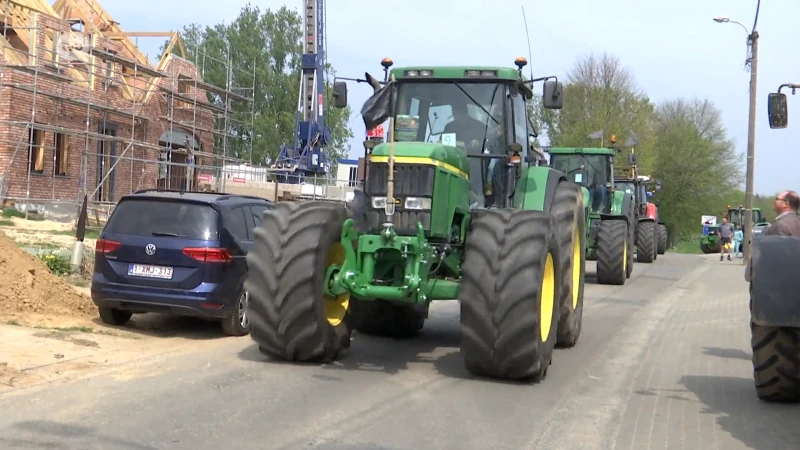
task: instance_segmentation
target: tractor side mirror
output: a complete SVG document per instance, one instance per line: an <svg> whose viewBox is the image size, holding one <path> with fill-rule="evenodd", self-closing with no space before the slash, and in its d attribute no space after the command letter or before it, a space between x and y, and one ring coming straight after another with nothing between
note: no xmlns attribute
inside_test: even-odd
<svg viewBox="0 0 800 450"><path fill-rule="evenodd" d="M562 109L563 105L563 86L561 82L548 80L544 82L543 91L543 104L546 109Z"/></svg>
<svg viewBox="0 0 800 450"><path fill-rule="evenodd" d="M786 95L782 93L770 93L768 97L768 115L770 128L775 129L782 129L787 127L788 121L788 108Z"/></svg>
<svg viewBox="0 0 800 450"><path fill-rule="evenodd" d="M631 165L636 165L638 162L638 156L634 153L629 153L628 156L628 163Z"/></svg>
<svg viewBox="0 0 800 450"><path fill-rule="evenodd" d="M339 81L335 81L334 84L333 89L334 107L339 108L343 108L348 105L347 92L347 86L346 82Z"/></svg>

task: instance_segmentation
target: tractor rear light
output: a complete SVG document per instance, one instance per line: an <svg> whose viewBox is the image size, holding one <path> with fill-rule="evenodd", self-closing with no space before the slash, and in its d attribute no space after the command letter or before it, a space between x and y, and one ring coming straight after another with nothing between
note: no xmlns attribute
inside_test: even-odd
<svg viewBox="0 0 800 450"><path fill-rule="evenodd" d="M405 76L411 77L415 77L419 75L419 72L415 70L407 70L409 71L405 71Z"/></svg>
<svg viewBox="0 0 800 450"><path fill-rule="evenodd" d="M428 198L409 197L405 199L405 209L422 210L427 210L431 209L431 200L432 199Z"/></svg>
<svg viewBox="0 0 800 450"><path fill-rule="evenodd" d="M104 239L97 239L95 247L95 252L101 254L107 254L112 252L116 250L122 246L120 242Z"/></svg>
<svg viewBox="0 0 800 450"><path fill-rule="evenodd" d="M233 257L230 251L224 248L203 247L199 248L184 248L182 253L198 261L208 263L228 263L232 261Z"/></svg>

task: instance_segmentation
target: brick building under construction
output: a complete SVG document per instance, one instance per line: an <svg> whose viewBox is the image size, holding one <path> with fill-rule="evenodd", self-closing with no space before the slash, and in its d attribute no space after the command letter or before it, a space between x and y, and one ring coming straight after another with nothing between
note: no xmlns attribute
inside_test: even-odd
<svg viewBox="0 0 800 450"><path fill-rule="evenodd" d="M143 32L125 32L95 0L58 0L52 6L44 0L0 0L0 172L0 198L18 204L39 205L54 201L79 202L85 194L91 202L112 203L132 191L153 187L192 188L200 179L210 179L213 170L224 162L235 164L242 162L225 156L223 151L230 136L226 132L232 102L251 102L253 88L218 88L200 79L201 69L189 60L171 53L175 45L182 52L183 48L177 33ZM171 37L167 50L155 66L134 43L132 37Z"/></svg>

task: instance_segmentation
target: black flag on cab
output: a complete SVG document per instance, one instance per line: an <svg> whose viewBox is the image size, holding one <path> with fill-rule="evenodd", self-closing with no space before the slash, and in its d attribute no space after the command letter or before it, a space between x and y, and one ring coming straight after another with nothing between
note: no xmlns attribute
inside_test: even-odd
<svg viewBox="0 0 800 450"><path fill-rule="evenodd" d="M372 95L362 106L361 113L366 129L370 130L383 123L392 116L392 108L394 101L395 82L391 81L385 85L382 89Z"/></svg>

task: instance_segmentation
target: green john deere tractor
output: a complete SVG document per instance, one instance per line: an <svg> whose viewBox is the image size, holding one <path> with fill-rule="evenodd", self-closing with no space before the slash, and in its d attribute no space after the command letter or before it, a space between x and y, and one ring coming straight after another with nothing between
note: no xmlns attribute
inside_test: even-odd
<svg viewBox="0 0 800 450"><path fill-rule="evenodd" d="M719 253L721 249L719 231L719 224L714 225L707 225L707 234L703 235L700 240L701 251L705 254ZM741 205L737 208L731 208L729 205L727 209L723 214L724 217L728 217L730 223L734 225L743 226L746 218L744 209ZM761 208L753 208L753 222L754 226L753 233L754 236L760 235L764 228L766 228L769 224L763 216Z"/></svg>
<svg viewBox="0 0 800 450"><path fill-rule="evenodd" d="M623 285L632 274L636 223L634 196L623 189L615 189L614 176L614 156L617 151L613 148L553 148L549 149L551 167L567 174L568 178L579 184L583 193L584 205L588 212L586 216L586 243L589 259L596 259L598 283L609 284Z"/></svg>
<svg viewBox="0 0 800 450"><path fill-rule="evenodd" d="M389 119L388 142L367 149L364 189L348 207L321 201L278 203L255 231L254 248L247 255L249 274L245 285L251 300L248 311L252 325L252 337L265 355L282 360L332 362L350 346L351 332L411 337L422 329L431 300L460 300L461 351L467 368L472 374L505 379L541 380L546 374L554 346L575 346L581 331L585 261L583 201L580 188L561 173L542 165L529 142L535 134L526 115L532 81L544 81L544 107L554 109L562 108L562 84L549 78L525 80L520 69L528 63L520 57L517 69L497 67L411 67L390 69L390 79L382 84L367 76L375 91L361 110L368 128ZM347 84L335 81L335 107L347 105ZM403 134L394 132L397 117L416 117L404 122Z"/></svg>

